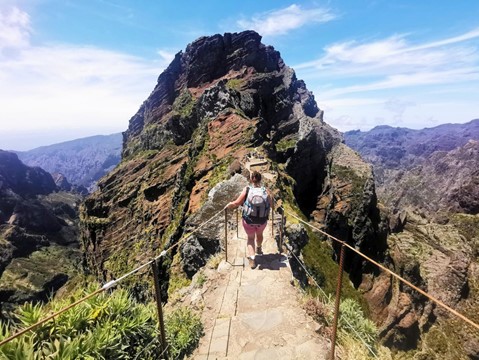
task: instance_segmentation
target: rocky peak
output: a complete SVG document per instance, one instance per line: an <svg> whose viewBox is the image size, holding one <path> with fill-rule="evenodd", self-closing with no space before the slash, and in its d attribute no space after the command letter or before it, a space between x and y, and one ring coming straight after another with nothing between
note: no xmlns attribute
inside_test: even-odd
<svg viewBox="0 0 479 360"><path fill-rule="evenodd" d="M261 97L270 94L275 87L293 85L298 99L303 103L308 115L314 117L319 111L310 92L306 88L302 81L297 81L293 71L284 65L279 53L270 46L266 46L261 43L261 36L253 31L246 31L241 33L229 33L200 38L187 46L186 51L178 53L170 65L159 77L158 82L150 96L143 104L130 121L129 129L124 133L124 144L123 157L128 156L139 150L158 149L170 138L178 145L188 140L197 124L195 120L199 117L210 116L215 114L204 113L205 109L195 106L203 95L222 104L220 111L230 105L241 105L248 115L258 115L259 110L273 112L280 110L265 107ZM255 89L256 96L252 97L252 92L239 92L240 88L249 88ZM155 142L145 141L145 132L155 138ZM224 89L211 89L216 84ZM277 80L272 83L270 77L269 73ZM256 78L254 84L248 82L252 78ZM283 86L283 77L288 80ZM264 79L259 75L265 73ZM189 118L188 124L183 120Z"/></svg>
<svg viewBox="0 0 479 360"><path fill-rule="evenodd" d="M217 35L198 39L177 55L170 65L160 76L154 90L131 120L124 136L123 160L119 166L99 182L98 190L85 201L82 211L82 238L86 265L103 280L108 280L178 241L182 234L197 226L210 215L222 210L228 200L237 197L243 180L231 185L222 181L232 179L233 174L240 173L247 178L249 170L256 168L267 172L268 185L282 201L292 208L298 208L326 228L345 235L344 239L362 248L370 238L374 242L376 231L375 195L371 169L356 156L353 162L347 163L346 158L352 154L342 142L341 135L323 121L323 114L303 81L297 79L294 70L285 65L278 51L261 43L261 37L252 30L240 33ZM162 275L166 280L175 274L175 269L182 269L190 278L205 259L193 259L194 255L209 256L220 249L222 220L220 216L209 232L190 238L191 245L174 251L163 264ZM217 185L221 191L211 198L211 192ZM362 231L359 224L366 225ZM258 159L262 165L255 165ZM185 266L188 257L191 261Z"/></svg>
<svg viewBox="0 0 479 360"><path fill-rule="evenodd" d="M16 193L23 196L28 196L51 193L56 190L56 186L51 175L39 167L28 167L21 162L16 154L6 151L0 150L0 189L5 189L9 188Z"/></svg>

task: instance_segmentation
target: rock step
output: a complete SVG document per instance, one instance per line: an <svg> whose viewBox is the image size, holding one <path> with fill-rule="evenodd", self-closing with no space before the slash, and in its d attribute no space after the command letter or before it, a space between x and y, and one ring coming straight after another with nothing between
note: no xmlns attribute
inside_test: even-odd
<svg viewBox="0 0 479 360"><path fill-rule="evenodd" d="M224 260L217 270L226 281L210 294L214 297L211 304L215 309L216 316L208 322L209 326L205 328L205 336L200 340L200 345L191 358L196 359L265 359L269 360L286 359L326 359L329 346L326 340L315 333L318 324L309 317L299 304L299 293L291 284L292 275L287 256L278 252L276 243L271 237L271 228L269 222L264 234L263 255L256 257L257 265L256 269L251 269L245 258L246 248L246 235L242 228L239 232L239 238L236 237L236 229L232 229L228 244L228 264ZM245 266L233 266L236 264L245 264Z"/></svg>

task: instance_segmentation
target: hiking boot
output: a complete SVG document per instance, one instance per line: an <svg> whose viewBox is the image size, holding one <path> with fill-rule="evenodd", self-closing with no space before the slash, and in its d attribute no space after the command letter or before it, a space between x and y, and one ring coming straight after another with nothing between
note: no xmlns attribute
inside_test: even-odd
<svg viewBox="0 0 479 360"><path fill-rule="evenodd" d="M256 267L256 265L255 258L251 256L248 256L247 258L249 262L249 265L251 269L255 269Z"/></svg>
<svg viewBox="0 0 479 360"><path fill-rule="evenodd" d="M256 255L263 255L262 247L261 246L257 246L256 249Z"/></svg>

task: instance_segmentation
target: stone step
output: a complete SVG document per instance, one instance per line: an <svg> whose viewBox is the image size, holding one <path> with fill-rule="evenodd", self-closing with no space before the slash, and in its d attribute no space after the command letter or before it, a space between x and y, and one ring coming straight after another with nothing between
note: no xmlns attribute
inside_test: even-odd
<svg viewBox="0 0 479 360"><path fill-rule="evenodd" d="M205 318L205 336L201 339L199 347L190 359L265 359L269 360L288 359L327 359L326 351L330 348L327 342L315 332L319 325L309 317L299 304L300 296L297 290L291 284L292 275L287 256L279 253L276 242L271 235L271 221L264 232L263 255L256 256L257 268L251 269L246 258L246 246L247 238L241 224L237 236L235 226L231 230L228 237L228 262L222 261L217 271L222 280L222 286L208 292L213 298L205 302L215 312L213 317ZM275 223L279 224L279 219L275 215ZM278 230L275 226L275 235Z"/></svg>

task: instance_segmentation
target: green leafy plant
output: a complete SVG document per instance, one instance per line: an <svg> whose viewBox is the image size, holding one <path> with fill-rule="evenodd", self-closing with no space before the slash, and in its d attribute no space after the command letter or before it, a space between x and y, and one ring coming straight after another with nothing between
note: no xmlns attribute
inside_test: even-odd
<svg viewBox="0 0 479 360"><path fill-rule="evenodd" d="M206 283L207 279L207 278L203 272L201 272L197 275L196 282L196 286L201 287Z"/></svg>
<svg viewBox="0 0 479 360"><path fill-rule="evenodd" d="M87 360L108 359L160 359L160 350L158 343L157 317L154 303L144 304L137 302L126 290L120 289L109 294L103 293L93 297L44 324L0 347L0 359L37 360L51 359L64 360L83 359ZM171 358L180 358L191 351L197 344L203 330L199 317L186 309L179 309L171 314L166 320L167 336L169 340ZM35 304L27 304L17 309L17 323L0 324L0 341L19 330L36 323L50 314L64 308L86 294L95 291L97 284L92 284L88 289L77 291L70 297L51 301L48 305Z"/></svg>
<svg viewBox="0 0 479 360"><path fill-rule="evenodd" d="M169 348L169 355L175 359L181 359L192 351L197 345L203 333L203 326L200 317L192 312L191 310L185 307L180 307L167 316L165 325L166 329L166 335Z"/></svg>

